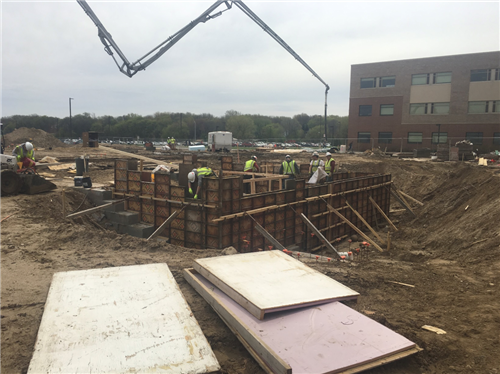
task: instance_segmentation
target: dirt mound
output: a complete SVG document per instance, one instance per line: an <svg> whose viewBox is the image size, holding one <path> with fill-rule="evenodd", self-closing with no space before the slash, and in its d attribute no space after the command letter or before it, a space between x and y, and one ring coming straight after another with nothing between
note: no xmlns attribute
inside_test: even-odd
<svg viewBox="0 0 500 374"><path fill-rule="evenodd" d="M39 129L22 127L13 131L13 132L5 135L5 139L6 147L13 146L29 141L32 142L35 148L63 147L68 146L56 138L51 134Z"/></svg>

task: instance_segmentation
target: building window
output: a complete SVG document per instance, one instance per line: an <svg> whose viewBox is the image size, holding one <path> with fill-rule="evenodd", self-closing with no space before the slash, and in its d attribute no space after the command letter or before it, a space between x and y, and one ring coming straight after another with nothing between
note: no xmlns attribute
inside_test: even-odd
<svg viewBox="0 0 500 374"><path fill-rule="evenodd" d="M413 74L412 77L412 85L424 85L429 84L429 74Z"/></svg>
<svg viewBox="0 0 500 374"><path fill-rule="evenodd" d="M394 104L382 104L380 107L380 115L383 116L392 116L394 113Z"/></svg>
<svg viewBox="0 0 500 374"><path fill-rule="evenodd" d="M491 70L489 69L479 69L475 70L471 70L471 76L470 80L471 82L480 81L489 81L491 78Z"/></svg>
<svg viewBox="0 0 500 374"><path fill-rule="evenodd" d="M476 114L487 113L488 111L488 101L475 101L473 102L469 102L468 105L468 113L472 114Z"/></svg>
<svg viewBox="0 0 500 374"><path fill-rule="evenodd" d="M482 143L483 137L483 133L481 132L466 132L466 139L473 143L475 145L481 145Z"/></svg>
<svg viewBox="0 0 500 374"><path fill-rule="evenodd" d="M359 116L371 116L372 114L372 105L360 105L359 108Z"/></svg>
<svg viewBox="0 0 500 374"><path fill-rule="evenodd" d="M500 101L493 101L492 112L495 113L500 113Z"/></svg>
<svg viewBox="0 0 500 374"><path fill-rule="evenodd" d="M449 114L449 103L432 103L431 106L431 114Z"/></svg>
<svg viewBox="0 0 500 374"><path fill-rule="evenodd" d="M495 69L495 80L500 80L500 69Z"/></svg>
<svg viewBox="0 0 500 374"><path fill-rule="evenodd" d="M380 80L380 87L395 87L395 83L396 77L394 76L389 76L385 77L381 77Z"/></svg>
<svg viewBox="0 0 500 374"><path fill-rule="evenodd" d="M408 143L415 144L423 143L422 142L422 138L423 140L422 133L420 132L409 132L408 135Z"/></svg>
<svg viewBox="0 0 500 374"><path fill-rule="evenodd" d="M379 132L378 135L378 143L389 144L393 143L392 142L392 132Z"/></svg>
<svg viewBox="0 0 500 374"><path fill-rule="evenodd" d="M452 76L451 72L443 72L439 73L434 73L433 76L433 83L436 84L447 83L451 83L451 76Z"/></svg>
<svg viewBox="0 0 500 374"><path fill-rule="evenodd" d="M420 115L427 114L427 104L425 103L419 103L417 104L410 104L410 115Z"/></svg>
<svg viewBox="0 0 500 374"><path fill-rule="evenodd" d="M495 132L493 135L493 144L500 145L500 132Z"/></svg>
<svg viewBox="0 0 500 374"><path fill-rule="evenodd" d="M361 78L361 88L375 88L376 86L376 78Z"/></svg>
<svg viewBox="0 0 500 374"><path fill-rule="evenodd" d="M433 132L432 135L432 144L446 144L448 141L448 133L446 132Z"/></svg>
<svg viewBox="0 0 500 374"><path fill-rule="evenodd" d="M358 143L370 143L370 132L358 132Z"/></svg>

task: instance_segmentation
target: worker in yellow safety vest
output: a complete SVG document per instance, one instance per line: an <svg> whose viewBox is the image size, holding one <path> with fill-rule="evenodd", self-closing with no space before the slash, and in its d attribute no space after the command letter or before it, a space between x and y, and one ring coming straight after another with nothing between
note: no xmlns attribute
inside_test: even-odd
<svg viewBox="0 0 500 374"><path fill-rule="evenodd" d="M331 153L330 152L326 152L325 172L327 173L327 182L332 181L333 179L332 174L334 173L335 169L335 161L332 157Z"/></svg>
<svg viewBox="0 0 500 374"><path fill-rule="evenodd" d="M253 155L250 160L246 161L244 167L244 172L251 173L259 172L260 171L260 167L257 163L257 156ZM251 188L250 183L244 183L244 190L247 194L251 192ZM252 175L245 175L244 174L243 179L252 179Z"/></svg>
<svg viewBox="0 0 500 374"><path fill-rule="evenodd" d="M13 150L12 155L16 157L16 163L22 163L22 168L34 168L36 164L35 163L35 158L33 146L31 142L26 142L16 146Z"/></svg>
<svg viewBox="0 0 500 374"><path fill-rule="evenodd" d="M205 167L201 167L197 169L193 169L189 174L188 172L188 182L189 192L192 196L193 194L192 185L195 181L195 180L197 176L198 180L196 192L194 195L194 199L197 199L201 188L203 178L206 177L215 175L211 168Z"/></svg>
<svg viewBox="0 0 500 374"><path fill-rule="evenodd" d="M293 179L295 178L300 174L300 170L296 162L292 159L290 155L286 155L285 160L280 167L279 172L279 174L288 175L288 179ZM282 183L283 188L285 188L285 178L284 180L283 178Z"/></svg>
<svg viewBox="0 0 500 374"><path fill-rule="evenodd" d="M320 167L324 168L325 165L323 161L319 159L319 155L318 152L314 152L312 156L312 159L310 163L309 170L309 175L311 176L317 171L318 167Z"/></svg>

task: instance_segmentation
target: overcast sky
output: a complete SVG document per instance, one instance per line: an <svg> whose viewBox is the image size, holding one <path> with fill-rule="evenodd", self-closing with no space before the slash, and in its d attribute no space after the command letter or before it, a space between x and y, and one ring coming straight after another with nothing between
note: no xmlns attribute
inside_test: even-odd
<svg viewBox="0 0 500 374"><path fill-rule="evenodd" d="M324 85L239 9L234 7L220 16L196 27L147 69L130 78L120 72L110 56L104 51L95 25L76 1L1 1L2 52L2 116L35 114L62 117L69 116L69 97L73 98L72 115L87 112L97 116L108 115L117 116L132 113L143 115L166 112L210 113L219 117L229 109L248 114L279 115L291 116L301 113L324 114ZM330 87L328 98L328 114L348 115L350 69L353 64L492 51L500 50L500 1L443 2L373 1L369 2L259 1L244 2L307 63ZM90 5L129 61L134 62L204 12L213 2L163 1L151 2L89 1Z"/></svg>

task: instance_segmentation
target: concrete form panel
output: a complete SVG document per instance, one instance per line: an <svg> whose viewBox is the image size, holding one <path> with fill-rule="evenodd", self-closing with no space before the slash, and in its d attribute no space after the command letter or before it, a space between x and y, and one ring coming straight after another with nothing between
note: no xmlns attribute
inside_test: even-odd
<svg viewBox="0 0 500 374"><path fill-rule="evenodd" d="M307 373L323 374L330 373L354 373L418 352L418 347L412 342L382 325L338 302L334 302L295 310L284 311L267 316L264 320L258 320L219 289L194 270L186 268L184 275L186 279L216 311L233 332L251 347L250 353L255 356L267 372L300 374Z"/></svg>
<svg viewBox="0 0 500 374"><path fill-rule="evenodd" d="M359 294L355 291L278 250L258 252L227 256L199 259L194 262L194 269L240 304L258 319L263 319L265 314L290 309L319 304L336 300L356 299Z"/></svg>
<svg viewBox="0 0 500 374"><path fill-rule="evenodd" d="M131 266L55 273L52 281L28 373L123 373L127 372L142 373L147 372L170 373L210 373L220 369L216 358L166 264Z"/></svg>

